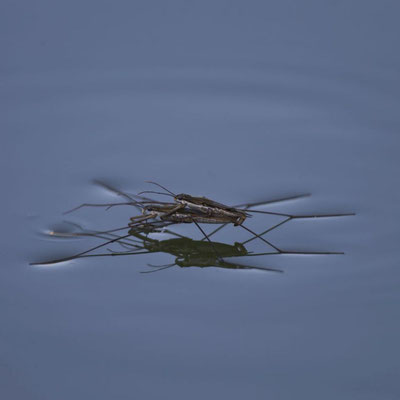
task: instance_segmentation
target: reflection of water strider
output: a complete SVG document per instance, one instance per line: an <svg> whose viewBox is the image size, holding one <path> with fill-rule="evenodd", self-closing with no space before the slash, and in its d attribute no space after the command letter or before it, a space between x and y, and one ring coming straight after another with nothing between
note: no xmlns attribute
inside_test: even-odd
<svg viewBox="0 0 400 400"><path fill-rule="evenodd" d="M184 267L214 267L232 269L256 269L265 271L280 272L284 272L277 269L266 267L259 267L229 262L221 259L225 257L242 257L250 254L243 244L237 242L233 245L217 242L208 242L200 240L194 240L188 237L182 237L163 240L157 240L144 235L133 230L129 232L134 236L142 240L143 248L147 249L149 253L162 252L175 256L175 262L164 266L158 266L159 270L175 266ZM253 257L259 255L258 253L252 253ZM219 257L215 256L215 251L218 253ZM156 272L154 270L145 272Z"/></svg>
<svg viewBox="0 0 400 400"><path fill-rule="evenodd" d="M298 252L288 251L256 253L249 252L242 243L230 244L200 240L194 240L188 237L180 235L165 228L171 224L167 222L158 222L153 224L145 224L132 227L126 235L120 236L109 232L86 231L74 223L80 230L79 232L52 232L51 237L95 237L106 241L99 245L73 256L35 263L30 265L48 265L81 258L136 255L155 253L166 253L176 257L174 263L157 267L162 269L174 266L187 267L213 267L233 269L257 269L266 271L279 272L283 271L268 267L259 267L224 261L223 257L261 256L283 254L312 254L316 255L331 254L343 254L331 252ZM112 251L105 253L88 254L92 251L113 243L117 243L125 250L121 251ZM159 240L152 238L148 234L162 232L166 233L177 237L171 239Z"/></svg>

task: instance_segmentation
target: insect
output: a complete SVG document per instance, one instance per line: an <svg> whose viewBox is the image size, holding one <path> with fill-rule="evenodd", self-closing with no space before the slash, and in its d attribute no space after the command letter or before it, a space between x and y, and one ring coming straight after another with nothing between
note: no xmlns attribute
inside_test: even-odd
<svg viewBox="0 0 400 400"><path fill-rule="evenodd" d="M78 224L70 224L79 228L80 232L51 232L51 237L79 237L83 236L94 237L105 240L105 242L74 255L41 262L34 262L30 265L50 265L81 258L116 255L143 254L158 252L167 252L178 257L174 265L182 266L205 266L208 262L208 266L217 266L227 268L240 265L226 262L222 257L281 255L287 254L291 255L295 254L300 255L325 255L344 254L341 252L318 252L300 251L282 250L271 244L275 251L260 253L254 253L244 252L244 245L254 239L255 237L239 244L235 244L236 250L236 254L227 244L210 241L210 236L213 234L208 235L208 242L201 240L196 241L165 229L177 222L171 221L157 221L150 223L146 221L138 221L125 227L104 231L89 231L82 229ZM122 247L128 248L128 252L114 252L103 254L90 254L94 251L117 242ZM166 232L186 240L164 241L158 241L148 237L149 234L156 232ZM136 237L143 241L142 246L132 243L132 237ZM263 234L277 228L283 224L281 222L269 228ZM114 233L117 231L125 230L129 229L127 234L121 236ZM188 244L194 244L190 247L192 251L185 255L188 250ZM232 251L225 252L230 249Z"/></svg>

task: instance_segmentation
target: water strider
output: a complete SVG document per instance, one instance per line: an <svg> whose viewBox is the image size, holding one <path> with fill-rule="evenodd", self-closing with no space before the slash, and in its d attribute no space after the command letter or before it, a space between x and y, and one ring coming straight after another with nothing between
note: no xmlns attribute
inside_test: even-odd
<svg viewBox="0 0 400 400"><path fill-rule="evenodd" d="M216 256L222 261L222 259L210 238L214 234L225 226L231 223L244 229L254 236L246 242L258 238L275 250L274 254L339 254L326 252L319 253L289 252L281 249L273 244L262 236L293 219L317 218L336 217L354 215L354 213L342 214L308 215L294 215L283 213L255 210L251 210L252 207L259 206L301 198L310 195L306 194L261 202L253 203L247 203L236 206L228 206L214 201L204 197L197 197L186 194L175 195L175 194L159 184L154 182L148 182L160 187L168 193L163 193L151 191L146 191L142 192L137 195L129 195L109 185L102 182L97 181L95 182L120 196L124 197L129 201L125 203L91 204L83 204L73 210L86 206L100 206L112 207L118 205L132 205L142 210L142 215L132 217L128 227L143 227L143 224L147 224L149 220L156 219L169 224L188 223L194 223L210 244ZM259 213L284 217L285 219L274 226L269 228L260 234L256 233L242 224L249 215L249 212ZM174 198L175 203L168 203L158 201L141 196L144 193L150 193L163 194ZM220 226L208 235L204 231L199 224L219 224ZM82 255L103 246L101 245L79 254ZM111 243L119 239L113 239L108 242ZM140 201L134 199L139 197Z"/></svg>
<svg viewBox="0 0 400 400"><path fill-rule="evenodd" d="M193 262L193 267L197 263L213 265L228 268L229 265L239 265L225 262L222 257L253 256L282 255L286 254L293 255L325 255L344 254L341 252L324 252L294 251L278 249L272 252L255 253L251 253L246 250L245 254L234 253L231 245L211 241L208 236L208 243L201 240L194 240L165 229L177 222L171 221L156 221L151 223L140 221L125 227L104 231L89 231L82 229L78 224L72 224L79 228L80 232L51 232L51 237L93 237L105 240L105 242L74 255L47 261L37 262L31 263L31 265L49 265L82 258L103 256L153 253L158 251L169 252L164 250L168 248L173 249L175 253L169 253L178 255L179 251L185 251L189 244L193 244L197 249L197 253L193 250L190 257L186 256L181 260L176 262L177 265L183 266L185 259L188 263ZM98 249L114 243L119 244L121 247L128 248L128 253L116 252L101 254L89 254ZM177 236L183 240L158 241L147 237L151 233L158 233L163 232ZM242 243L235 243L236 250L244 249L244 244L251 240L248 240ZM129 229L126 235L119 236L114 232ZM143 243L140 247L134 242L133 237L141 239ZM282 222L268 229L268 232L282 225ZM198 258L196 263L194 254L198 253ZM227 253L227 249L232 250ZM276 249L275 245L271 245Z"/></svg>
<svg viewBox="0 0 400 400"><path fill-rule="evenodd" d="M128 235L119 236L111 231L91 231L85 230L77 224L71 224L78 228L76 232L67 231L51 232L52 237L93 237L107 241L99 245L73 256L43 262L31 263L31 265L50 265L81 258L137 255L155 253L165 253L175 256L174 263L159 266L147 265L158 269L141 272L148 273L176 266L184 268L189 267L213 267L229 269L250 269L273 272L284 272L281 270L269 267L261 267L225 261L221 257L237 258L254 256L252 257L280 254L337 254L335 253L317 253L292 252L288 251L283 253L257 253L249 252L242 243L237 242L232 245L226 243L214 242L210 243L190 238L167 229L169 222L138 225L129 229ZM118 244L124 249L120 251L111 250L107 253L101 253L89 254L94 250L112 243ZM176 237L163 240L154 239L148 235L161 232L168 234ZM214 255L216 250L220 256Z"/></svg>
<svg viewBox="0 0 400 400"><path fill-rule="evenodd" d="M193 239L188 237L177 234L169 230L164 232L177 237L163 240L157 240L135 230L130 230L131 235L141 241L142 249L146 249L151 253L165 253L175 256L174 262L170 264L158 266L148 265L158 269L150 271L145 271L142 273L148 273L176 266L184 268L189 267L199 267L201 268L212 267L232 269L255 269L263 271L278 272L284 272L281 270L268 267L259 267L229 262L222 259L222 257L236 258L251 255L242 244L237 242L232 245L224 243L216 242L211 243ZM137 254L137 251L129 252L114 252L114 255L118 255ZM214 250L217 250L219 257L215 257ZM258 256L258 253L251 253L252 256Z"/></svg>

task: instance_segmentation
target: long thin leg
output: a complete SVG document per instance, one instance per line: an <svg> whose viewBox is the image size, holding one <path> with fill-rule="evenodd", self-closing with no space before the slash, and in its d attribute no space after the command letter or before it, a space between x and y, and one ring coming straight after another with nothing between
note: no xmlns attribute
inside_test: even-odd
<svg viewBox="0 0 400 400"><path fill-rule="evenodd" d="M275 252L255 253L250 253L245 256L256 256L275 255L342 255L346 253L342 252L316 252L296 251L291 251L281 250L281 252Z"/></svg>
<svg viewBox="0 0 400 400"><path fill-rule="evenodd" d="M263 241L267 244L273 248L279 253L283 252L277 247L262 237L242 224L241 225L237 225L239 226L251 233L256 237Z"/></svg>
<svg viewBox="0 0 400 400"><path fill-rule="evenodd" d="M341 217L350 216L354 216L357 214L355 213L342 213L340 214L330 214L312 215L295 215L291 217L294 219L305 219L322 218Z"/></svg>
<svg viewBox="0 0 400 400"><path fill-rule="evenodd" d="M84 203L80 205L64 212L62 213L65 215L76 211L82 208L87 207L105 207L108 209L115 206L125 205L129 205L131 206L134 204L130 203L102 203L104 204L96 203Z"/></svg>
<svg viewBox="0 0 400 400"><path fill-rule="evenodd" d="M124 197L134 203L136 203L136 201L133 197L126 193L116 188L111 185L100 180L95 179L93 182L98 185L118 195L122 197Z"/></svg>
<svg viewBox="0 0 400 400"><path fill-rule="evenodd" d="M66 238L81 237L93 237L106 240L110 240L120 236L114 234L110 234L107 232L95 232L97 231L89 232L91 231L84 232L75 232L70 233L58 232L54 231L56 232L52 232L51 236L62 237ZM141 248L143 247L136 245L132 239L128 238L127 239L118 241L118 244L126 248L130 247L130 251L132 251L132 247Z"/></svg>
<svg viewBox="0 0 400 400"><path fill-rule="evenodd" d="M171 231L167 229L162 232L166 233L180 238L186 238L186 236L179 234L175 232Z"/></svg>
<svg viewBox="0 0 400 400"><path fill-rule="evenodd" d="M185 205L183 204L177 204L173 209L168 212L163 214L162 218L169 216L173 214L177 211L185 207Z"/></svg>
<svg viewBox="0 0 400 400"><path fill-rule="evenodd" d="M127 199L134 204L131 205L133 205L139 209L142 208L136 204L138 204L138 201L134 197L139 198L143 200L155 203L160 203L158 202L153 200L142 196L135 195L133 196L122 191L106 183L99 180L94 180L94 183L114 193Z"/></svg>
<svg viewBox="0 0 400 400"><path fill-rule="evenodd" d="M141 222L146 221L149 219L155 218L156 215L154 214L149 214L145 215L141 215L129 218L132 222L128 225L133 227L136 226L138 224L143 223Z"/></svg>
<svg viewBox="0 0 400 400"><path fill-rule="evenodd" d="M271 212L254 210L250 210L251 207L261 206L264 205L282 202L293 200L297 199L312 196L308 192L307 194L303 194L272 200L241 204L234 206L236 208L241 207L245 207L239 211L261 213L266 214L292 218L293 216L288 214L282 213ZM229 224L223 224L210 233L209 236L210 237L215 234Z"/></svg>
<svg viewBox="0 0 400 400"><path fill-rule="evenodd" d="M278 227L291 220L292 218L293 217L288 217L288 218L275 225L274 226L269 228L265 231L258 235L262 236L267 233ZM229 224L223 224L217 228L208 235L210 237ZM241 243L244 244L245 244L257 238L255 235L254 237L244 242ZM202 240L204 240L203 238Z"/></svg>
<svg viewBox="0 0 400 400"><path fill-rule="evenodd" d="M345 253L341 252L316 252L294 251L288 251L276 248L279 252L277 254L276 252L262 253L256 254L259 255L267 255L286 254L309 255L341 255ZM240 244L244 245L262 236L279 227L293 219L294 218L290 217L285 220L271 227L254 237L247 240ZM267 243L271 245L269 242Z"/></svg>
<svg viewBox="0 0 400 400"><path fill-rule="evenodd" d="M76 254L72 256L67 257L54 260L45 262L38 262L30 263L30 265L46 265L58 263L66 261L69 261L80 257L90 252L107 245L113 243L131 236L132 235L128 234L123 236L115 238L99 245L93 247L85 251Z"/></svg>
<svg viewBox="0 0 400 400"><path fill-rule="evenodd" d="M282 254L291 255L343 255L346 253L342 252L328 252L322 251L318 252L306 251L292 251L284 250L280 253Z"/></svg>
<svg viewBox="0 0 400 400"><path fill-rule="evenodd" d="M193 221L194 223L202 233L207 240L208 240L212 247L216 255L217 259L218 260L222 260L222 258L218 253L213 243L209 238L207 235L198 223L194 220Z"/></svg>
<svg viewBox="0 0 400 400"><path fill-rule="evenodd" d="M175 262L174 264L170 264L159 268L154 270L146 271L140 271L140 273L145 274L152 273L167 269L172 267L176 265Z"/></svg>
<svg viewBox="0 0 400 400"><path fill-rule="evenodd" d="M227 223L220 225L220 226L212 231L209 235L209 237L210 237L218 232L228 225L228 223ZM246 211L250 205L244 205L245 209ZM203 238L202 240L204 240Z"/></svg>
<svg viewBox="0 0 400 400"><path fill-rule="evenodd" d="M212 231L208 236L210 237L212 236L222 229L229 224L227 223L221 225L220 226ZM205 240L205 238L201 239L204 240Z"/></svg>
<svg viewBox="0 0 400 400"><path fill-rule="evenodd" d="M279 227L288 222L293 218L290 217L286 219L275 225L271 227L259 234L259 236L262 236ZM256 239L257 237L255 236L251 238L241 243L244 245Z"/></svg>
<svg viewBox="0 0 400 400"><path fill-rule="evenodd" d="M235 208L244 207L253 207L270 204L278 203L307 197L311 196L311 194L307 193L308 194L303 194L291 196L289 197L281 198L270 200L257 202L251 203L245 203L234 206Z"/></svg>
<svg viewBox="0 0 400 400"><path fill-rule="evenodd" d="M269 267L262 267L250 266L236 263L232 263L224 261L220 263L219 267L226 268L246 269L254 269L263 271L268 272L274 272L281 273L285 272L283 270Z"/></svg>
<svg viewBox="0 0 400 400"><path fill-rule="evenodd" d="M244 211L254 213L258 213L272 215L288 217L290 217L294 219L299 219L320 218L341 217L346 216L353 216L356 214L354 213L348 213L332 214L310 215L293 215L285 213L281 213L265 211L257 210L239 209L240 211Z"/></svg>
<svg viewBox="0 0 400 400"><path fill-rule="evenodd" d="M118 228L117 228L105 231L102 231L96 232L100 234L107 233L112 233L117 232L123 230L129 229L131 227L127 226L122 227Z"/></svg>
<svg viewBox="0 0 400 400"><path fill-rule="evenodd" d="M118 203L106 203L102 204L84 203L74 208L63 213L64 214L68 214L72 212L76 211L84 207L107 207L107 209L116 206L124 205L128 205L133 206L139 209L142 209L142 206L147 203L163 203L158 201L157 201L140 196L135 196L145 201L138 201L132 196L110 185L105 183L98 180L96 180L93 182L112 192L127 199L130 202Z"/></svg>
<svg viewBox="0 0 400 400"><path fill-rule="evenodd" d="M112 252L106 253L92 254L88 254L78 257L81 258L87 258L98 257L117 256L123 256L136 255L149 254L156 253L156 251L143 250L143 251L122 252Z"/></svg>
<svg viewBox="0 0 400 400"><path fill-rule="evenodd" d="M129 229L129 226L119 227L121 228L115 228L110 230L102 231L92 231L84 229L81 225L65 220L63 222L74 226L81 230L83 232L100 234L104 234L111 233L127 229Z"/></svg>
<svg viewBox="0 0 400 400"><path fill-rule="evenodd" d="M110 230L104 231L98 231L88 230L84 229L81 225L67 221L65 222L77 227L82 231L80 232L74 233L54 232L54 230L51 234L52 236L65 237L82 237L80 236L93 237L109 240L119 236L113 233L123 230L129 229L129 225L121 228L115 228ZM134 243L141 243L140 241L129 238L119 242L122 247L132 246L139 247Z"/></svg>

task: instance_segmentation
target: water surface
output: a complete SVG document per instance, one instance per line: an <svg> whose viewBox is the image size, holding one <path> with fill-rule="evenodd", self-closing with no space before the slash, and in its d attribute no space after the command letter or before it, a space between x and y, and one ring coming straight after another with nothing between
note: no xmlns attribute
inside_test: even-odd
<svg viewBox="0 0 400 400"><path fill-rule="evenodd" d="M282 2L242 4L235 2L198 5L121 3L115 6L88 2L59 7L50 2L26 3L23 10L7 3L2 19L3 51L6 56L1 72L1 104L2 228L0 387L7 399L165 398L259 398L396 399L399 394L399 281L398 260L399 218L398 153L399 103L397 2L378 7L375 2L334 3L329 4ZM274 211L293 213L357 212L353 218L293 221L266 237L274 243L290 249L345 251L345 256L273 256L268 258L240 260L282 269L285 274L177 267L151 274L140 274L149 263L164 264L174 259L164 254L78 260L53 266L31 267L29 261L82 251L94 241L51 239L42 234L68 220L90 229L106 229L126 224L132 209L86 209L64 217L63 212L83 202L114 202L116 197L92 183L92 179L103 179L133 193L146 189L145 180L156 180L176 192L204 195L229 205L310 192L312 197L269 207ZM231 243L246 239L249 235L232 226L215 239ZM260 215L248 222L258 232L273 220ZM182 226L195 239L201 239L201 233ZM252 242L252 249L259 252L265 244Z"/></svg>

